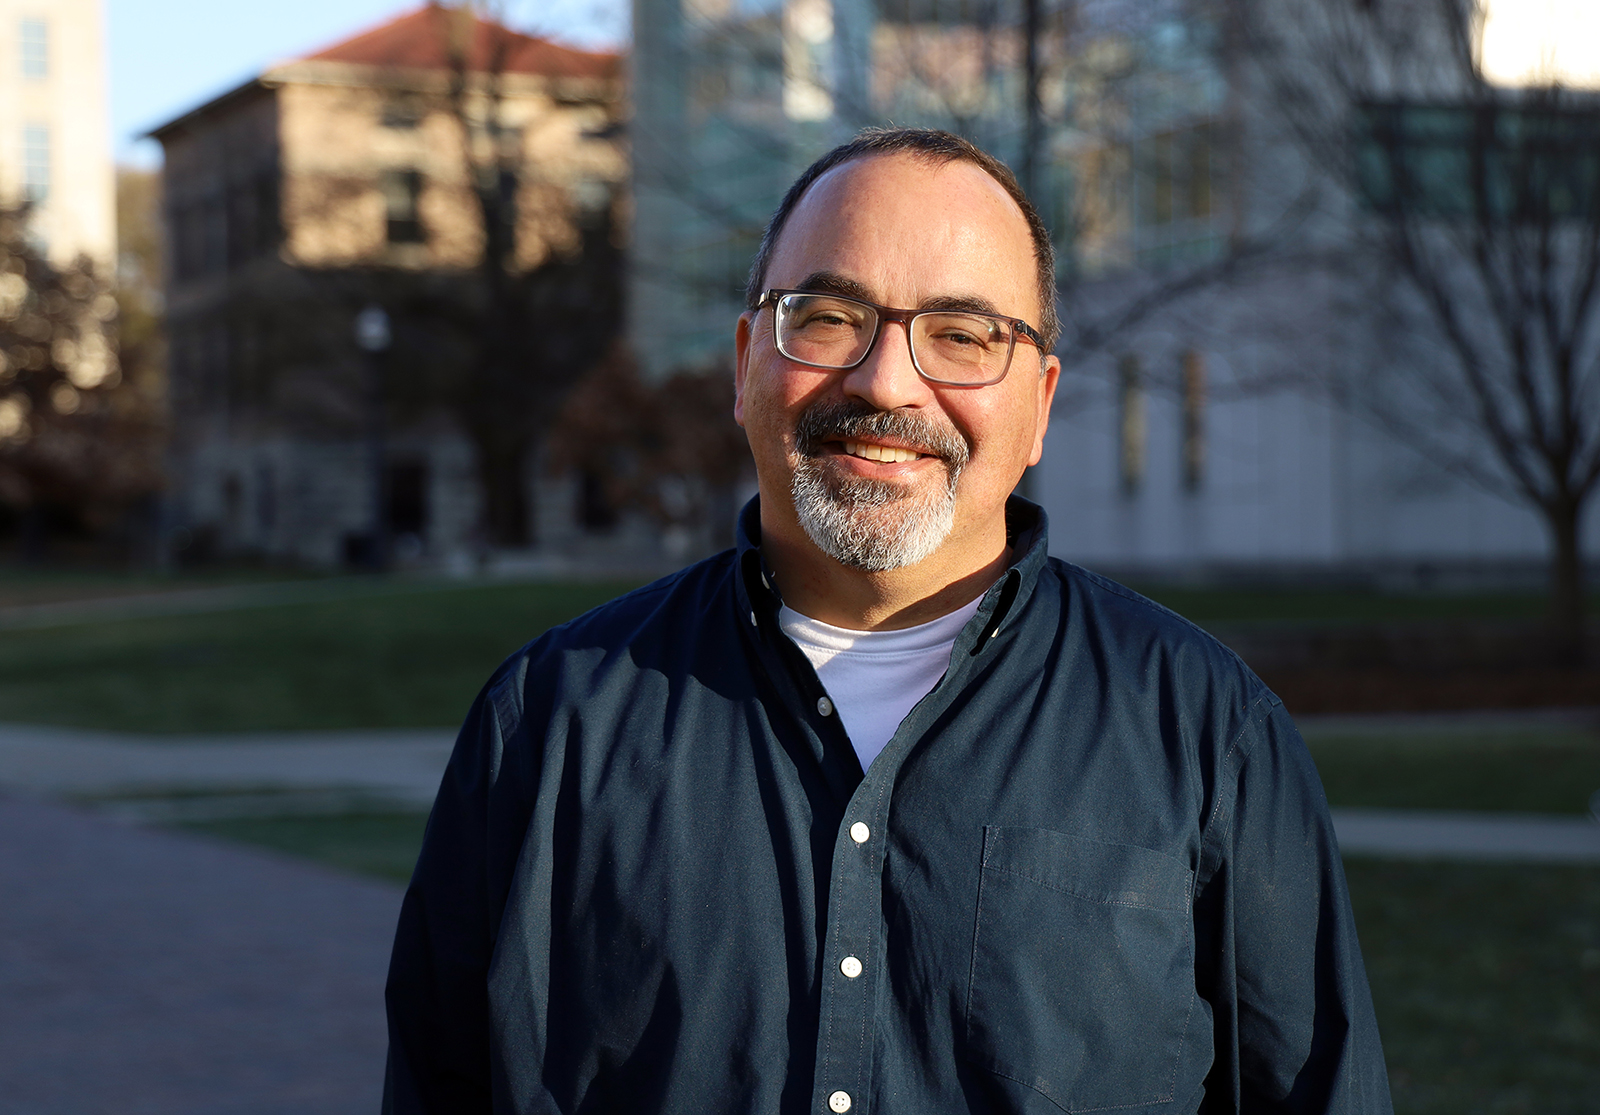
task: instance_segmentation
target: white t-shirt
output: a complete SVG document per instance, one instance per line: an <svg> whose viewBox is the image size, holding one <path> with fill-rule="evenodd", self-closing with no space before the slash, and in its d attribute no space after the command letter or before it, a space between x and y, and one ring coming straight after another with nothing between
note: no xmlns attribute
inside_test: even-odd
<svg viewBox="0 0 1600 1115"><path fill-rule="evenodd" d="M889 631L863 631L839 628L804 616L785 605L780 608L779 625L811 662L830 697L865 771L890 740L906 715L938 682L946 670L955 639L980 606L982 597L953 612L919 626Z"/></svg>

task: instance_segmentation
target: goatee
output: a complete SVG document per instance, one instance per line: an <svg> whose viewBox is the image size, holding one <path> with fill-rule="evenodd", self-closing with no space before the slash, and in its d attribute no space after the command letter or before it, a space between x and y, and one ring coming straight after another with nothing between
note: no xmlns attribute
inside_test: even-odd
<svg viewBox="0 0 1600 1115"><path fill-rule="evenodd" d="M791 479L791 495L801 527L821 550L848 567L876 573L914 564L933 554L953 529L956 486L971 453L969 445L949 424L938 424L913 413L882 411L858 401L819 402L802 413L796 427L798 458ZM946 472L944 484L916 484L843 475L826 465L822 446L830 440L888 441L905 444L941 460Z"/></svg>

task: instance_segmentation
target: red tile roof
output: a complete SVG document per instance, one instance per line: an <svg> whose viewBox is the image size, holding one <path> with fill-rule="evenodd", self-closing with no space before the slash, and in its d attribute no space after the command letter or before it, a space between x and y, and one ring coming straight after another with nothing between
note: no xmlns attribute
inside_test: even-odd
<svg viewBox="0 0 1600 1115"><path fill-rule="evenodd" d="M620 75L621 59L617 53L580 51L514 31L494 22L480 19L468 9L431 3L312 55L306 59L402 68L443 69L451 67L452 43L462 43L472 71L532 74L554 77L612 78Z"/></svg>

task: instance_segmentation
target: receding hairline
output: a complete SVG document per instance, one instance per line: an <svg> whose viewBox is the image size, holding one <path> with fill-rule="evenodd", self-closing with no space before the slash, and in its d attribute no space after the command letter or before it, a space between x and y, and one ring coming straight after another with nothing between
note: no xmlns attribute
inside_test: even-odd
<svg viewBox="0 0 1600 1115"><path fill-rule="evenodd" d="M855 155L829 168L808 184L796 200L778 234L773 246L776 250L794 215L820 185L842 172L876 162L893 161L903 159L920 163L934 170L941 170L951 166L967 166L977 171L986 184L1002 199L1020 224L1023 234L1029 241L1030 254L1033 250L1031 232L1026 214L1003 182L998 179L985 167L962 153L924 150L915 148L906 148L884 151L866 151Z"/></svg>
<svg viewBox="0 0 1600 1115"><path fill-rule="evenodd" d="M920 157L926 166L939 167L955 162L971 162L1002 188L1022 214L1031 239L1039 309L1038 328L1044 339L1041 353L1053 350L1061 329L1056 307L1055 254L1051 237L1037 209L1005 163L959 135L938 128L864 128L855 138L832 149L809 165L789 187L764 230L745 285L746 310L755 310L767 282L767 271L779 241L793 213L810 192L811 187L834 170L879 155L906 154Z"/></svg>
<svg viewBox="0 0 1600 1115"><path fill-rule="evenodd" d="M777 258L795 216L819 187L839 173L874 162L907 159L924 165L933 170L941 170L952 165L971 166L1003 201L1017 222L1031 258L1037 253L1027 215L1005 184L979 162L961 151L935 151L910 147L887 150L871 150L860 152L830 167L809 182L784 215L785 219L777 230L766 263L767 271ZM1041 317L1048 312L1042 304L1039 308ZM1041 292L1035 292L1036 301Z"/></svg>

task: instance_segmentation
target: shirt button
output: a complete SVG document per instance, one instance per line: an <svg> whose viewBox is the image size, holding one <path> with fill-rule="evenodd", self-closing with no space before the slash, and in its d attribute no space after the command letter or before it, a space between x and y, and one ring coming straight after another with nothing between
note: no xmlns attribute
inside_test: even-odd
<svg viewBox="0 0 1600 1115"><path fill-rule="evenodd" d="M849 833L853 841L859 844L865 843L870 838L870 829L864 822L856 822L850 826Z"/></svg>
<svg viewBox="0 0 1600 1115"><path fill-rule="evenodd" d="M750 622L753 627L758 625L756 612L752 610L749 615Z"/></svg>
<svg viewBox="0 0 1600 1115"><path fill-rule="evenodd" d="M834 709L834 705L828 697L824 696L817 700L816 707L819 714L825 717L830 716Z"/></svg>
<svg viewBox="0 0 1600 1115"><path fill-rule="evenodd" d="M856 956L847 956L841 961L840 968L844 976L850 979L855 979L861 974L863 967L861 962Z"/></svg>
<svg viewBox="0 0 1600 1115"><path fill-rule="evenodd" d="M828 1105L831 1111L842 1114L850 1110L852 1103L851 1097L845 1091L835 1091L828 1097Z"/></svg>

